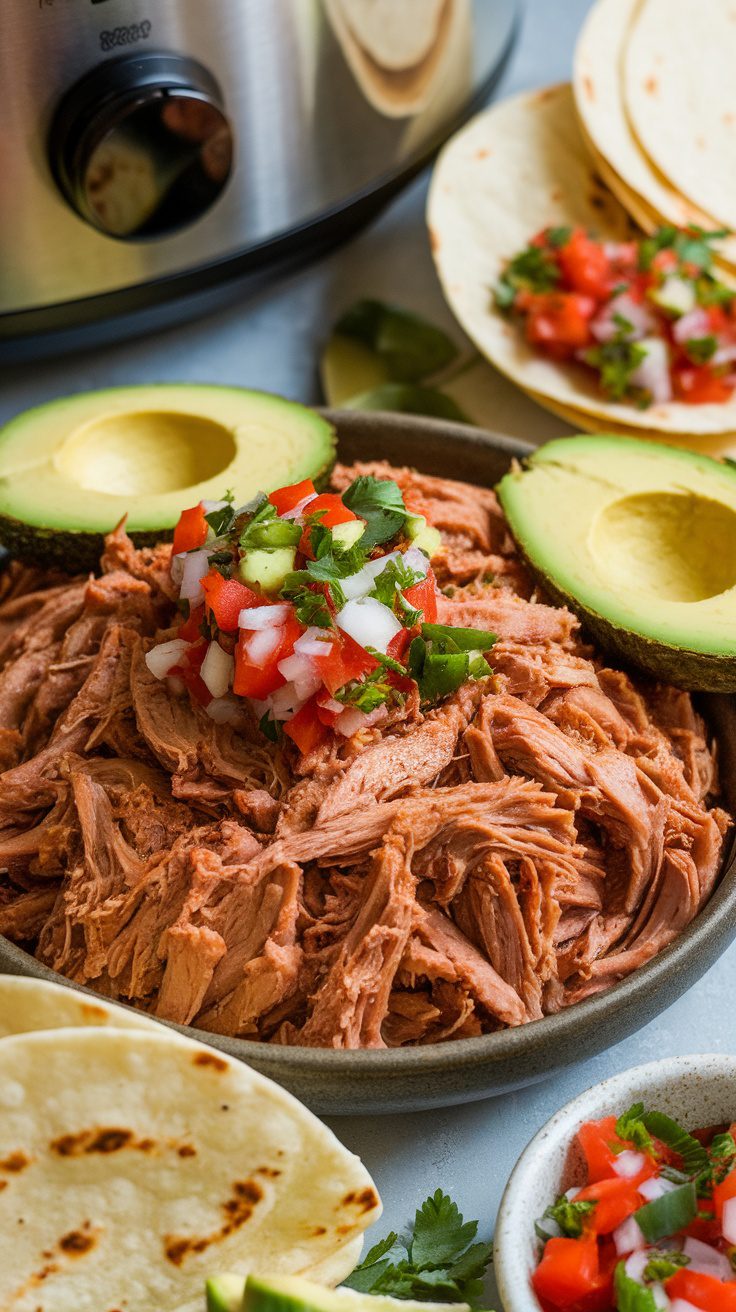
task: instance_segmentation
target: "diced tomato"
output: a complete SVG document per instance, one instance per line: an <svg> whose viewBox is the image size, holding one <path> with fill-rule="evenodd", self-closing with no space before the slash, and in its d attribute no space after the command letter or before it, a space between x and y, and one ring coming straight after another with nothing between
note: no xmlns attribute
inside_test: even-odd
<svg viewBox="0 0 736 1312"><path fill-rule="evenodd" d="M562 358L591 343L590 321L596 311L597 303L593 298L574 292L547 292L543 293L521 293L517 299L518 305L526 314L526 337L531 344L545 347L551 354Z"/></svg>
<svg viewBox="0 0 736 1312"><path fill-rule="evenodd" d="M324 738L328 730L319 717L316 697L313 697L289 720L283 724L284 733L294 741L302 754L306 754L313 750Z"/></svg>
<svg viewBox="0 0 736 1312"><path fill-rule="evenodd" d="M436 623L437 615L437 592L435 578L432 570L430 567L425 578L414 584L403 592L404 597L411 607L422 611L424 621L428 623Z"/></svg>
<svg viewBox="0 0 736 1312"><path fill-rule="evenodd" d="M202 639L186 651L180 661L169 670L169 674L180 678L192 696L200 705L207 706L212 699L212 695L202 679L200 672L209 644L207 640Z"/></svg>
<svg viewBox="0 0 736 1312"><path fill-rule="evenodd" d="M708 319L709 329L711 333L717 335L728 332L732 329L732 320L725 308L721 305L713 305L705 308Z"/></svg>
<svg viewBox="0 0 736 1312"><path fill-rule="evenodd" d="M241 609L267 604L265 600L236 579L225 579L219 572L212 570L202 581L201 585L205 593L205 603L207 614L213 616L218 627L224 632L235 632L238 627L238 619Z"/></svg>
<svg viewBox="0 0 736 1312"><path fill-rule="evenodd" d="M734 1167L721 1183L715 1186L713 1192L713 1205L718 1221L722 1221L724 1204L730 1199L736 1196L736 1169Z"/></svg>
<svg viewBox="0 0 736 1312"><path fill-rule="evenodd" d="M707 1215L697 1217L684 1228L683 1233L708 1244L717 1245L721 1236L720 1223L714 1219L710 1219ZM700 1205L703 1211L707 1211L710 1205L710 1200L703 1200Z"/></svg>
<svg viewBox="0 0 736 1312"><path fill-rule="evenodd" d="M574 230L568 242L557 250L557 257L567 285L574 291L601 301L608 299L613 282L610 262L601 243L587 236L583 229L579 228Z"/></svg>
<svg viewBox="0 0 736 1312"><path fill-rule="evenodd" d="M587 1162L589 1180L591 1184L615 1176L613 1168L617 1155L616 1149L622 1150L627 1146L616 1134L615 1128L617 1119L614 1115L598 1121L584 1123L578 1131L577 1137Z"/></svg>
<svg viewBox="0 0 736 1312"><path fill-rule="evenodd" d="M302 501L309 496L315 495L315 489L311 479L305 479L298 483L280 488L270 493L268 499L275 508L278 515L283 515L292 510Z"/></svg>
<svg viewBox="0 0 736 1312"><path fill-rule="evenodd" d="M712 1276L682 1268L665 1282L665 1289L671 1299L680 1298L705 1312L736 1312L736 1282L725 1283Z"/></svg>
<svg viewBox="0 0 736 1312"><path fill-rule="evenodd" d="M734 388L725 378L717 376L708 364L699 366L687 365L676 368L673 372L673 384L675 397L686 403L693 404L722 403L730 399Z"/></svg>
<svg viewBox="0 0 736 1312"><path fill-rule="evenodd" d="M319 515L318 523L323 527L333 528L340 524L355 521L358 517L344 505L339 494L329 493L323 493L310 502L307 508L307 515ZM310 532L310 527L306 526L303 530L298 549L305 555L311 558L313 554L311 547Z"/></svg>
<svg viewBox="0 0 736 1312"><path fill-rule="evenodd" d="M178 633L178 637L188 642L194 642L201 636L201 626L204 619L205 611L204 605L200 604L192 609L188 617L180 626Z"/></svg>
<svg viewBox="0 0 736 1312"><path fill-rule="evenodd" d="M325 643L325 655L314 658L317 669L326 687L331 695L351 681L362 677L376 668L378 664L377 660L346 633L341 632L330 647Z"/></svg>
<svg viewBox="0 0 736 1312"><path fill-rule="evenodd" d="M252 635L245 631L240 631L235 656L235 669L233 689L236 694L261 700L284 685L286 680L278 669L278 663L293 652L294 644L303 631L303 626L291 615L282 627L281 641L264 666L256 666L248 659L248 642Z"/></svg>
<svg viewBox="0 0 736 1312"><path fill-rule="evenodd" d="M205 511L201 504L183 511L174 531L172 554L177 554L199 548L204 544L207 536L208 528L205 518Z"/></svg>
<svg viewBox="0 0 736 1312"><path fill-rule="evenodd" d="M402 628L390 641L387 648L387 655L398 661L402 661L408 646L411 640L411 630Z"/></svg>
<svg viewBox="0 0 736 1312"><path fill-rule="evenodd" d="M601 1283L601 1274L597 1239L593 1236L578 1239L554 1238L547 1241L543 1256L532 1278L533 1287L538 1297L556 1308L567 1309L578 1301L599 1291Z"/></svg>
<svg viewBox="0 0 736 1312"><path fill-rule="evenodd" d="M656 272L667 274L676 270L678 265L678 257L673 248L669 247L657 252L653 257L651 263L651 269Z"/></svg>
<svg viewBox="0 0 736 1312"><path fill-rule="evenodd" d="M576 1193L574 1201L595 1201L596 1205L595 1209L586 1220L586 1227L598 1234L610 1234L642 1205L643 1200L632 1180L616 1177L599 1181L584 1188Z"/></svg>

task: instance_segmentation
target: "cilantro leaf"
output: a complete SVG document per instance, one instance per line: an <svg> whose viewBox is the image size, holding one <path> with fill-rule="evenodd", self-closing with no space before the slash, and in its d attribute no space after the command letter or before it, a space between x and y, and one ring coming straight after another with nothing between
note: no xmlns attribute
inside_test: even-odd
<svg viewBox="0 0 736 1312"><path fill-rule="evenodd" d="M262 734L270 741L274 743L278 742L282 732L280 723L272 718L267 711L259 721L259 728Z"/></svg>
<svg viewBox="0 0 736 1312"><path fill-rule="evenodd" d="M663 1251L653 1250L643 1272L643 1279L648 1282L662 1282L690 1263L691 1258L682 1252L674 1250Z"/></svg>
<svg viewBox="0 0 736 1312"><path fill-rule="evenodd" d="M560 281L560 271L553 254L542 246L531 245L510 260L494 290L495 303L502 309L506 309L513 305L517 294L521 290L540 292L552 290Z"/></svg>
<svg viewBox="0 0 736 1312"><path fill-rule="evenodd" d="M556 248L560 248L566 245L570 240L573 230L571 226L559 226L546 229L545 233L545 237L549 245Z"/></svg>
<svg viewBox="0 0 736 1312"><path fill-rule="evenodd" d="M206 513L204 517L206 522L212 530L216 538L224 535L229 532L233 525L235 518L235 514L232 505L232 493L228 501L226 496L227 503L224 507Z"/></svg>
<svg viewBox="0 0 736 1312"><path fill-rule="evenodd" d="M707 1151L694 1137L689 1134L674 1120L662 1112L653 1111L642 1114L642 1119L646 1128L653 1136L661 1141L681 1158L683 1171L691 1176L709 1168L710 1163Z"/></svg>
<svg viewBox="0 0 736 1312"><path fill-rule="evenodd" d="M702 337L690 338L685 343L685 350L689 358L696 364L703 364L710 360L718 348L717 338L713 335L707 335Z"/></svg>
<svg viewBox="0 0 736 1312"><path fill-rule="evenodd" d="M408 513L399 487L392 480L375 478L371 474L357 477L342 495L343 502L355 514L366 521L366 528L360 540L361 547L369 548L387 541L398 534L404 527Z"/></svg>
<svg viewBox="0 0 736 1312"><path fill-rule="evenodd" d="M332 627L332 615L323 593L312 591L308 586L298 585L292 590L285 584L281 591L281 595L291 600L298 620L307 627L316 627L328 629Z"/></svg>
<svg viewBox="0 0 736 1312"><path fill-rule="evenodd" d="M483 1277L492 1257L491 1244L474 1242L477 1232L478 1222L465 1222L453 1200L439 1189L416 1211L412 1233L402 1240L393 1232L370 1250L366 1257L343 1284L362 1293L388 1295L396 1298L450 1303L465 1302L477 1307L483 1295Z"/></svg>
<svg viewBox="0 0 736 1312"><path fill-rule="evenodd" d="M392 608L397 594L407 589L424 577L422 572L410 568L400 559L390 559L383 570L375 577L374 586L370 595L374 596L382 603Z"/></svg>
<svg viewBox="0 0 736 1312"><path fill-rule="evenodd" d="M629 395L632 389L631 378L647 354L646 348L639 343L626 340L617 334L614 339L587 350L584 355L585 362L599 371L601 389L614 400L620 400Z"/></svg>
<svg viewBox="0 0 736 1312"><path fill-rule="evenodd" d="M615 1126L615 1133L620 1139L633 1144L635 1148L646 1153L654 1154L654 1146L651 1136L643 1119L645 1110L643 1102L638 1102L621 1115L618 1119Z"/></svg>
<svg viewBox="0 0 736 1312"><path fill-rule="evenodd" d="M592 1200L574 1202L561 1195L546 1209L538 1223L537 1233L542 1237L546 1238L550 1237L544 1227L543 1222L548 1218L556 1224L564 1237L573 1238L579 1238L583 1232L585 1219L595 1210L596 1202Z"/></svg>

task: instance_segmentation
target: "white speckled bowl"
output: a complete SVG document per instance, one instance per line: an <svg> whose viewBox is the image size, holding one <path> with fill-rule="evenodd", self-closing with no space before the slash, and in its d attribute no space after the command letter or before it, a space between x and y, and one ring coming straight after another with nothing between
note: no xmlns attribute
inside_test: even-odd
<svg viewBox="0 0 736 1312"><path fill-rule="evenodd" d="M531 1289L530 1279L538 1257L539 1245L533 1223L562 1191L586 1182L584 1161L574 1142L575 1131L583 1122L623 1111L638 1101L669 1114L689 1129L736 1120L736 1055L699 1054L668 1058L627 1070L587 1090L556 1113L532 1139L517 1163L502 1198L494 1239L494 1271L505 1312L540 1312L540 1306Z"/></svg>

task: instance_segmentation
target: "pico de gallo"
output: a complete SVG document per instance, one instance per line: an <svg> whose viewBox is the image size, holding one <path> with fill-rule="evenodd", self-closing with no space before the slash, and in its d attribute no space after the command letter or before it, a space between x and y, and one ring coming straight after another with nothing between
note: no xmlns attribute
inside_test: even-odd
<svg viewBox="0 0 736 1312"><path fill-rule="evenodd" d="M544 1312L655 1312L736 1312L736 1123L689 1133L667 1115L638 1103L618 1118L613 1115L581 1125L576 1141L587 1165L588 1185L570 1190L547 1209L535 1227L544 1247L531 1283Z"/></svg>
<svg viewBox="0 0 736 1312"><path fill-rule="evenodd" d="M310 479L255 497L249 504L236 508L232 494L218 502L202 502L183 511L174 532L170 569L182 614L176 637L153 647L145 656L150 671L177 693L187 692L218 722L234 722L247 700L265 737L275 741L283 731L303 754L315 748L332 732L347 737L386 718L416 686L423 704L433 704L468 680L490 676L492 670L485 657L496 638L491 632L437 624L437 583L430 562L442 542L438 531L407 507L396 482L361 475L342 494L317 491Z"/></svg>
<svg viewBox="0 0 736 1312"><path fill-rule="evenodd" d="M642 408L675 400L689 404L722 403L729 400L736 386L736 291L717 279L712 268L712 242L727 232L663 227L650 236L622 242L600 241L579 227L549 227L537 234L525 249L509 261L495 290L496 304L519 323L529 344L554 360L575 360L595 374L603 396Z"/></svg>

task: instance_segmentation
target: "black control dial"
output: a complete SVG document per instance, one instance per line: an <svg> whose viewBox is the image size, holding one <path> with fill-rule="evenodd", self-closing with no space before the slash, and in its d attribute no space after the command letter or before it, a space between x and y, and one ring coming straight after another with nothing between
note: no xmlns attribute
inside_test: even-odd
<svg viewBox="0 0 736 1312"><path fill-rule="evenodd" d="M50 161L55 178L67 201L85 221L112 237L130 240L162 237L196 220L208 210L225 187L232 167L233 135L215 78L195 60L171 54L148 52L105 62L87 74L66 93L54 116L49 138Z"/></svg>

